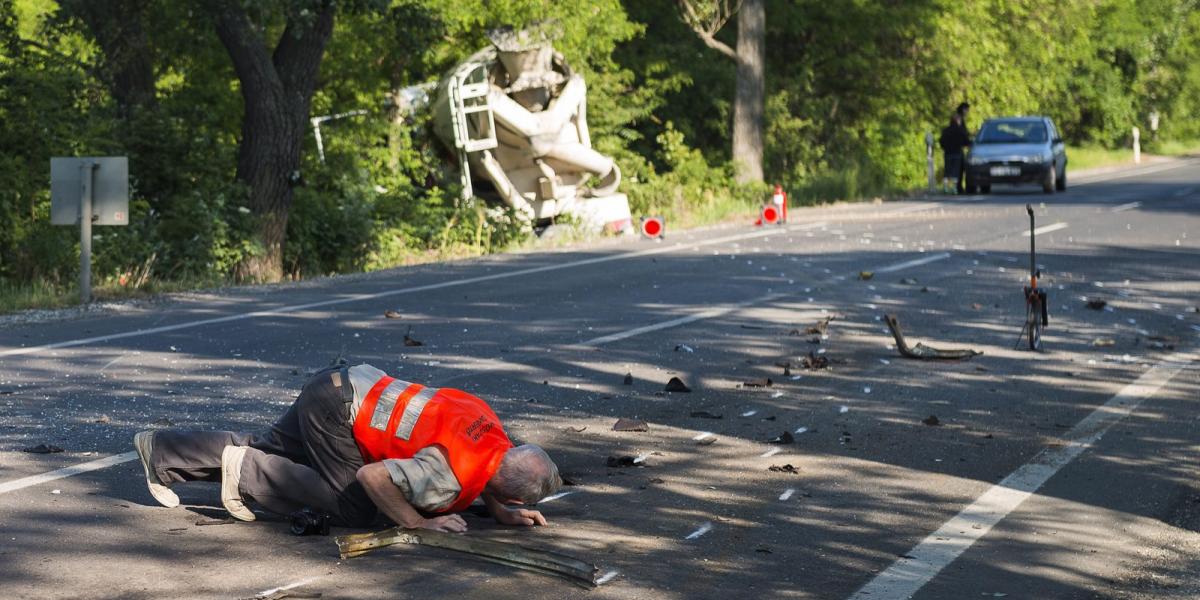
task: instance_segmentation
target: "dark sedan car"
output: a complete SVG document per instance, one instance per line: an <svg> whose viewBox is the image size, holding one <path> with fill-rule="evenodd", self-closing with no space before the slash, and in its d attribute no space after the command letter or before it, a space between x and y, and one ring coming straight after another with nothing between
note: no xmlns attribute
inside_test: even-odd
<svg viewBox="0 0 1200 600"><path fill-rule="evenodd" d="M993 184L1009 184L1032 183L1040 184L1046 193L1065 190L1067 158L1063 141L1051 118L1039 117L1007 117L990 119L984 122L974 140L967 158L966 184L968 193L989 193Z"/></svg>

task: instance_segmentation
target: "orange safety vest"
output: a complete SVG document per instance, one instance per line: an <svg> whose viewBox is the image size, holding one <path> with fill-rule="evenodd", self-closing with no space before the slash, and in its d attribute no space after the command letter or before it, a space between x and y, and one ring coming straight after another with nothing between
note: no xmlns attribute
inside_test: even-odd
<svg viewBox="0 0 1200 600"><path fill-rule="evenodd" d="M384 376L377 381L364 399L353 425L353 435L365 462L369 464L387 459L408 459L426 447L437 445L444 449L448 463L461 487L459 495L446 512L464 511L482 492L488 482L498 469L505 452L513 446L502 428L498 417L483 400L459 390L446 388L439 389L411 383Z"/></svg>

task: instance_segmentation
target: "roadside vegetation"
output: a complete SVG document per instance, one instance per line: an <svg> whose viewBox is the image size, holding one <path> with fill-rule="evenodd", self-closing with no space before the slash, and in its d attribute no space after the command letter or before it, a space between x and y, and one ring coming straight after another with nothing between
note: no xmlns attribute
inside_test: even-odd
<svg viewBox="0 0 1200 600"><path fill-rule="evenodd" d="M838 2L755 0L766 12L761 177L747 177L732 149L738 63L717 49L737 47L737 11L707 40L700 25L720 26L720 7L737 9L739 1L531 0L212 0L0 0L0 311L73 304L78 265L78 229L49 225L49 159L54 156L130 156L132 195L129 227L96 227L92 272L98 298L116 298L242 282L292 280L502 251L531 244L527 233L458 200L458 176L452 155L431 135L428 115L397 110L394 100L404 87L436 81L450 66L486 45L486 30L552 20L562 33L554 45L589 81L588 118L595 146L618 160L635 215L663 215L674 228L751 215L774 183L783 184L794 204L869 198L924 187L925 132L938 133L959 101L973 104L968 125L1002 114L1048 114L1067 135L1073 169L1121 160L1134 124L1146 133L1151 112L1161 115L1157 137L1142 146L1145 153L1186 154L1200 131L1200 8L1198 0L1149 0ZM276 80L253 78L268 70L308 100L291 104L248 92ZM245 116L270 109L297 124L285 134L251 135L264 125ZM269 150L294 146L296 152L265 165L238 157L265 138ZM319 159L309 117L366 110L322 125L325 159ZM261 173L288 178L286 189L263 187ZM257 37L262 53L232 42ZM264 70L234 68L259 59Z"/></svg>

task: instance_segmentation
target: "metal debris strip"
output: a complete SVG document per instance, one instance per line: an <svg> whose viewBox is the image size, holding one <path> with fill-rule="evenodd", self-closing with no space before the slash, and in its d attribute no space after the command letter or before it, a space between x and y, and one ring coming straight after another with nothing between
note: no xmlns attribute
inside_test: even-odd
<svg viewBox="0 0 1200 600"><path fill-rule="evenodd" d="M409 326L408 330L405 334L403 338L403 342L405 346L410 347L415 347L424 346L423 342L422 342L411 337L412 327L413 326Z"/></svg>
<svg viewBox="0 0 1200 600"><path fill-rule="evenodd" d="M947 350L935 348L918 343L913 347L909 347L904 337L897 319L894 315L885 314L884 319L895 340L897 349L902 356L909 358L928 360L958 360L967 359L984 354L982 352L971 349L965 349Z"/></svg>
<svg viewBox="0 0 1200 600"><path fill-rule="evenodd" d="M613 431L630 432L645 432L649 430L647 422L639 419L635 419L619 418L612 427Z"/></svg>
<svg viewBox="0 0 1200 600"><path fill-rule="evenodd" d="M341 560L356 557L376 549L398 544L406 544L436 547L472 555L487 561L519 569L563 579L587 589L596 587L596 576L599 570L596 566L563 554L464 535L426 530L408 530L395 527L385 530L371 533L343 535L336 538Z"/></svg>
<svg viewBox="0 0 1200 600"><path fill-rule="evenodd" d="M678 377L672 377L665 386L664 391L668 392L687 393L691 391L689 387Z"/></svg>

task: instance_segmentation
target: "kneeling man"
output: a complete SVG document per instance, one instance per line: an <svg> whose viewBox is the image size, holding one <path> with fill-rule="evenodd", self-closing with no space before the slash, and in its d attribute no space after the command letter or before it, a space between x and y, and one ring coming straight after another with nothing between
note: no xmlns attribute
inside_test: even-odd
<svg viewBox="0 0 1200 600"><path fill-rule="evenodd" d="M457 514L481 496L497 522L513 525L546 525L540 511L527 509L562 486L556 465L542 449L534 445L512 446L496 415L483 400L459 390L433 388L396 379L365 363L354 367L332 366L311 376L288 411L264 433L250 434L219 431L144 431L133 437L152 496L163 506L176 507L180 501L169 486L180 481L220 481L222 503L231 516L248 522L256 517L246 504L251 501L268 511L285 515L308 507L329 514L337 525L368 527L379 510L400 527L462 532L468 527ZM435 515L427 519L419 511Z"/></svg>

